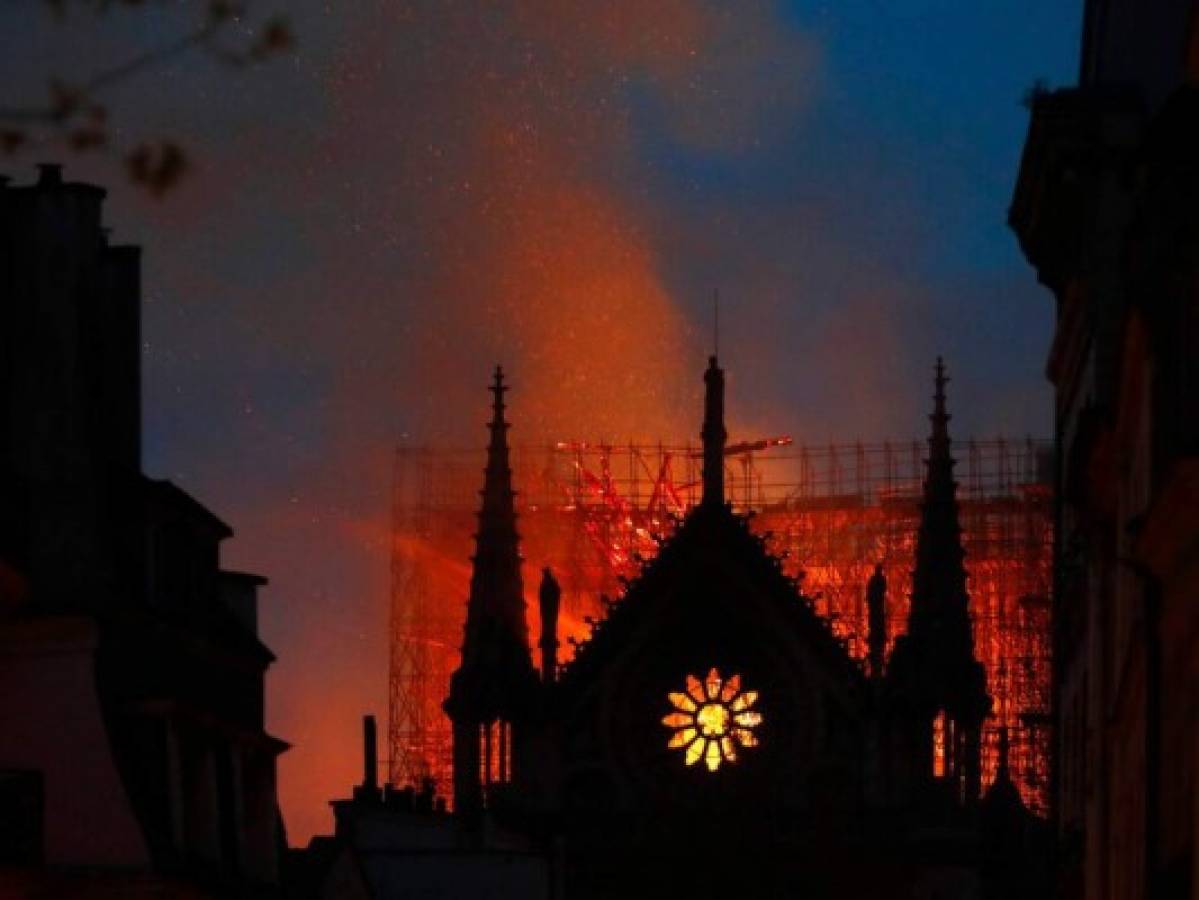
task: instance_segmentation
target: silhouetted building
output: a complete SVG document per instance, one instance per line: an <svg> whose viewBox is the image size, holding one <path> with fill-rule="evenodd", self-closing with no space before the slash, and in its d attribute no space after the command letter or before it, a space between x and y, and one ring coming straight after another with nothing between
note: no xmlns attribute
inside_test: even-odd
<svg viewBox="0 0 1199 900"><path fill-rule="evenodd" d="M1047 371L1055 389L1058 490L1055 606L1054 613L1056 742L1053 809L1059 840L1061 896L1083 898L1187 898L1199 895L1199 605L1199 88L1199 5L1190 0L1086 2L1079 86L1033 94L1031 119L1010 214L1021 248L1057 301L1057 321Z"/></svg>
<svg viewBox="0 0 1199 900"><path fill-rule="evenodd" d="M939 362L911 616L884 670L870 677L742 518L725 502L724 374L713 357L705 374L703 501L683 519L564 667L544 657L538 679L530 656L506 446L502 375L495 373L493 417L462 658L445 705L455 724L455 819L469 842L496 828L524 835L555 857L568 898L781 896L832 897L992 897L1011 886L1015 868L1021 896L1036 896L1044 874L1045 834L1004 775L980 802L980 729L991 703L974 651L949 440L943 369ZM554 646L555 585L547 572L541 589L543 655ZM887 587L881 576L870 587L878 606Z"/></svg>
<svg viewBox="0 0 1199 900"><path fill-rule="evenodd" d="M364 717L363 782L354 788L350 798L332 801L335 820L334 835L314 837L306 848L289 850L285 881L288 900L386 900L390 898L452 898L487 897L496 900L548 900L554 896L550 854L536 849L525 835L506 833L493 827L470 830L468 840L456 819L447 812L445 799L435 797L432 779L420 786L398 790L389 784L380 789L377 776L377 738L374 716Z"/></svg>
<svg viewBox="0 0 1199 900"><path fill-rule="evenodd" d="M269 896L276 892L281 827L274 790L276 758L287 746L264 731L262 679L274 657L257 636L256 593L264 578L221 570L218 550L232 530L198 502L172 484L142 475L140 453L140 265L138 248L111 246L101 220L103 189L64 181L58 166L43 166L36 185L0 187L0 894L7 896Z"/></svg>

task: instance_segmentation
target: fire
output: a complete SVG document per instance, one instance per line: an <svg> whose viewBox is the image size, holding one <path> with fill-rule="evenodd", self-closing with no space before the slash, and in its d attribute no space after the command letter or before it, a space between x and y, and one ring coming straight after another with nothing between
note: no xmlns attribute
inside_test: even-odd
<svg viewBox="0 0 1199 900"><path fill-rule="evenodd" d="M761 534L855 659L865 660L868 628L865 588L876 563L882 563L889 580L887 610L888 649L905 626L919 512L921 449L918 444L776 449L777 456L730 457L727 483L734 506L754 513L750 525ZM984 729L983 784L988 786L996 775L1000 729L1011 734L1010 763L1014 781L1033 810L1045 811L1048 791L1049 625L1051 493L1041 477L1037 445L1008 445L1001 441L967 447L960 501L977 655L985 665L995 708ZM593 622L618 602L624 583L655 550L658 540L698 498L698 461L688 446L618 447L564 442L542 448L516 448L512 460L521 506L519 519L532 641L539 632L535 573L548 564L563 587L560 663L570 661L573 643L587 639ZM433 453L443 466L437 491L440 505L426 510L425 535L416 543L400 521L395 545L397 580L393 601L393 647L403 647L416 638L443 649L421 657L424 672L392 670L393 697L407 688L423 711L415 718L393 720L393 781L402 782L421 772L432 775L445 793L450 783L450 725L440 711L460 640L479 453ZM425 585L439 584L450 591L427 589L423 620L414 623L413 573L422 572ZM397 509L413 500L397 497Z"/></svg>

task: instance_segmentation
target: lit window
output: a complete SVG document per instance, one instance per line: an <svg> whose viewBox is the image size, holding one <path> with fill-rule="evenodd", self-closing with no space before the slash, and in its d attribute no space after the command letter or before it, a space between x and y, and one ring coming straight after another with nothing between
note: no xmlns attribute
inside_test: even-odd
<svg viewBox="0 0 1199 900"><path fill-rule="evenodd" d="M938 713L933 722L932 740L933 746L933 776L937 778L945 777L947 773L947 744L948 728L946 714L943 710Z"/></svg>
<svg viewBox="0 0 1199 900"><path fill-rule="evenodd" d="M673 732L668 742L668 748L682 750L686 765L690 766L702 761L709 771L716 771L723 762L736 762L738 748L755 747L758 742L753 730L762 722L762 715L752 709L758 700L758 691L742 691L740 675L734 674L725 681L714 667L703 682L691 675L686 676L686 692L672 692L667 696L674 710L662 719L663 724Z"/></svg>
<svg viewBox="0 0 1199 900"><path fill-rule="evenodd" d="M511 724L501 719L493 722L479 724L479 761L481 782L486 785L506 783L511 780Z"/></svg>

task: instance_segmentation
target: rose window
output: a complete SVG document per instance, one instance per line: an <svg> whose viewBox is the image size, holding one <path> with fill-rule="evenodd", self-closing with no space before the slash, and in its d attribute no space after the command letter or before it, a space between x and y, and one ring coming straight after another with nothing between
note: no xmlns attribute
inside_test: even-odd
<svg viewBox="0 0 1199 900"><path fill-rule="evenodd" d="M686 765L691 766L702 760L709 771L715 772L723 763L736 763L739 748L755 747L758 742L753 730L762 722L762 715L752 709L758 700L758 691L742 691L740 675L734 674L725 681L714 667L703 682L691 674L686 677L686 692L670 692L668 698L674 710L663 718L663 724L673 732L668 742L668 748L682 750Z"/></svg>

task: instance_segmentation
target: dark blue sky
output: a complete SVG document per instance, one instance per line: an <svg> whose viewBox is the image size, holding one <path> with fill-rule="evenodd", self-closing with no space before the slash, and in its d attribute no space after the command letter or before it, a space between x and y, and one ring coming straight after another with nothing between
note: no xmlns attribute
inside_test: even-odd
<svg viewBox="0 0 1199 900"><path fill-rule="evenodd" d="M719 287L734 436L784 432L813 441L908 437L923 433L934 355L947 356L957 436L1049 434L1050 395L1042 373L1054 305L1022 260L1004 222L1027 120L1020 98L1037 78L1056 86L1074 81L1081 2L936 0L811 2L644 0L580 5L532 0L503 4L294 0L283 5L299 38L293 57L241 74L194 55L126 85L109 97L117 141L169 137L183 141L196 167L179 189L160 202L128 185L112 157L76 157L50 145L3 163L6 174L27 178L35 160L63 155L71 176L109 184L113 238L145 246L146 469L190 489L238 529L228 561L272 577L262 614L267 638L282 658L271 683L271 727L298 745L282 763L284 808L296 839L325 822L325 800L356 778L356 716L385 710L388 462L397 439L481 444L490 365L511 366L514 439L688 436L698 428L699 376L709 341L711 289ZM39 95L47 73L74 78L183 29L199 4L181 2L52 24L40 3L5 4L0 29L23 37L0 62L0 101Z"/></svg>
<svg viewBox="0 0 1199 900"><path fill-rule="evenodd" d="M704 285L718 283L736 298L739 282L755 283L763 266L775 270L774 281L791 284L780 341L794 342L796 357L789 366L774 354L762 378L782 377L801 408L822 410L814 427L816 440L860 433L876 436L905 430L885 412L865 421L843 408L837 378L853 381L852 361L827 344L821 327L852 328L837 311L865 306L860 328L895 330L900 347L883 340L877 350L894 367L885 379L922 400L923 362L942 352L975 407L957 407L959 432L980 435L1003 431L1049 433L1049 396L1042 374L1053 311L1052 299L1036 285L1004 223L1027 119L1020 99L1037 78L1056 85L1073 81L1081 3L904 3L845 2L832 4L788 3L787 19L812 36L822 55L820 90L810 109L787 130L750 157L711 158L658 139L647 125L646 145L663 176L656 181L666 207L722 216L730 241L748 245L734 257L743 268L738 272L724 255L681 262L675 278L687 297L705 297ZM858 360L869 373L879 372L875 360ZM876 304L862 298L883 291Z"/></svg>

